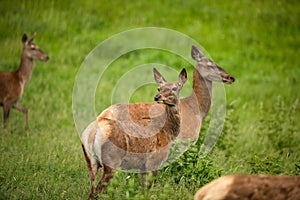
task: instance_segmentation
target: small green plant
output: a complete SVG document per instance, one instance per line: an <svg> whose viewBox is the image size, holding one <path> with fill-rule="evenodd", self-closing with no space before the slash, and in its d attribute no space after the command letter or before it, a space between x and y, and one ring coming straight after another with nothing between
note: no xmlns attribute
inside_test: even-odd
<svg viewBox="0 0 300 200"><path fill-rule="evenodd" d="M196 144L191 146L177 161L166 167L165 173L172 174L173 179L175 183L179 184L180 182L184 182L185 184L194 185L202 185L221 175L220 170L217 169L211 157L208 156L204 158L200 159L199 155L201 144L201 139L199 139Z"/></svg>

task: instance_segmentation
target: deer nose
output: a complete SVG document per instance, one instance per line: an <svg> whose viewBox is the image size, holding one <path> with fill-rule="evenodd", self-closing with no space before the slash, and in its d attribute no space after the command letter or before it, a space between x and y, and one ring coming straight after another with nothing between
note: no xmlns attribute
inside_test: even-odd
<svg viewBox="0 0 300 200"><path fill-rule="evenodd" d="M42 56L42 58L41 59L47 62L49 60L49 56L48 55L46 56Z"/></svg>
<svg viewBox="0 0 300 200"><path fill-rule="evenodd" d="M154 98L155 101L159 101L159 100L161 96L160 94L157 94Z"/></svg>
<svg viewBox="0 0 300 200"><path fill-rule="evenodd" d="M235 80L236 79L232 76L230 76L229 78L233 83Z"/></svg>

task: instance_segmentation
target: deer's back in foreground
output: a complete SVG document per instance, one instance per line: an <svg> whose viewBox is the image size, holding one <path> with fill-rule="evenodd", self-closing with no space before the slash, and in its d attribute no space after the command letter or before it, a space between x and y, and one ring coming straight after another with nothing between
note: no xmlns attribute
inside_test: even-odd
<svg viewBox="0 0 300 200"><path fill-rule="evenodd" d="M235 175L230 175L219 178L211 182L203 187L199 189L195 196L195 200L220 200L218 199L227 200L238 200L242 199L261 200L300 200L300 176L291 176L283 175L279 176L265 175L251 175L237 174Z"/></svg>

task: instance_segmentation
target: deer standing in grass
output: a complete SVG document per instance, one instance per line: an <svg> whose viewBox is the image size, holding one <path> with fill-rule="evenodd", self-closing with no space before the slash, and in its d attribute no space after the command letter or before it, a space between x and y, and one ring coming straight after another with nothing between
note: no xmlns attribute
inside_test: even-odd
<svg viewBox="0 0 300 200"><path fill-rule="evenodd" d="M96 189L96 194L101 192L106 189L106 185L113 176L113 170L119 168L127 170L137 169L142 173L141 183L145 187L145 176L148 171L152 171L155 176L157 168L168 158L168 152L172 142L179 134L180 126L179 92L186 81L187 77L185 69L180 72L178 82L167 82L163 76L154 68L154 77L156 82L160 84L158 90L159 92L154 99L157 103L116 104L109 107L100 114L95 122L98 128L96 132L91 130L96 125L92 124L82 133L82 145L89 172L91 188L90 189L90 198L93 198L94 189L93 185L100 167L104 167L102 177Z"/></svg>
<svg viewBox="0 0 300 200"><path fill-rule="evenodd" d="M22 52L20 65L18 70L11 72L0 72L0 104L3 108L3 113L4 125L8 122L10 110L12 108L22 111L24 115L24 125L27 126L28 122L28 109L22 105L18 102L22 96L26 85L31 77L34 63L33 60L48 61L49 57L35 44L33 42L35 35L29 40L25 33L22 38L23 47Z"/></svg>

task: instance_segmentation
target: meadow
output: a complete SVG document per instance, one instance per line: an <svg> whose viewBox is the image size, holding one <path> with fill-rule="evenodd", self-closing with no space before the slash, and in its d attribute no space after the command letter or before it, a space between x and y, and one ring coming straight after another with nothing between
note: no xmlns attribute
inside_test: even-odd
<svg viewBox="0 0 300 200"><path fill-rule="evenodd" d="M221 137L212 152L203 158L199 158L199 151L209 124L210 114L204 121L198 141L176 161L160 170L152 189L146 191L141 188L137 174L118 171L108 186L108 190L98 199L192 199L198 188L220 176L234 173L288 175L300 174L300 109L299 105L300 89L300 70L299 66L300 40L300 1L252 1L248 0L240 1L197 0L183 1L176 0L156 1L76 1L35 1L1 0L0 5L0 71L15 71L19 64L22 47L21 38L24 32L30 35L37 33L35 41L51 58L47 63L36 62L32 77L26 88L20 103L29 108L29 127L24 129L22 112L11 110L9 126L4 129L2 125L2 108L0 112L0 199L88 199L89 183L88 173L81 147L79 135L74 123L72 108L72 95L77 73L85 59L94 48L111 36L134 28L157 27L171 29L187 35L197 41L209 54L212 59L237 79L233 85L225 85L227 110L225 123ZM146 63L162 63L179 70L183 67L187 68L190 85L192 80L193 65L176 56L164 51L155 51L144 49L128 53L117 59L103 75L103 79L95 92L95 102L90 102L96 109L95 116L111 104L112 90L120 78L133 67ZM137 89L130 98L130 102L153 101L157 85L148 84Z"/></svg>

